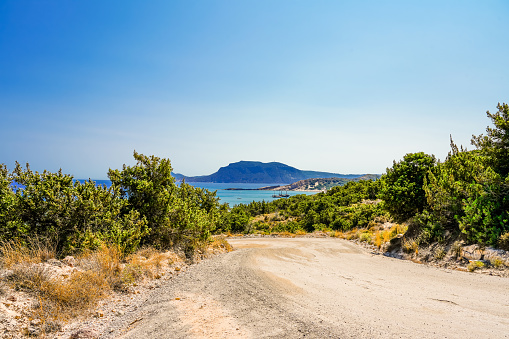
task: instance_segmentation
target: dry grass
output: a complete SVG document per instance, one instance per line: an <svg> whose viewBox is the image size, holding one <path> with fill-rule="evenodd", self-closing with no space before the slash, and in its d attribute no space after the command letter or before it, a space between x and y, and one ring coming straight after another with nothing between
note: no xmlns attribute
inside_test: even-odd
<svg viewBox="0 0 509 339"><path fill-rule="evenodd" d="M461 241L455 241L452 245L450 249L450 251L453 257L457 259L461 257L462 243Z"/></svg>
<svg viewBox="0 0 509 339"><path fill-rule="evenodd" d="M440 246L436 248L433 254L434 258L438 260L441 260L446 256L447 252L443 246Z"/></svg>
<svg viewBox="0 0 509 339"><path fill-rule="evenodd" d="M499 248L504 250L509 251L509 232L502 234L499 239L498 244Z"/></svg>
<svg viewBox="0 0 509 339"><path fill-rule="evenodd" d="M296 235L288 231L282 231L284 232L274 233L280 236L281 237L292 237L292 239Z"/></svg>
<svg viewBox="0 0 509 339"><path fill-rule="evenodd" d="M56 257L56 252L54 248L37 240L28 240L26 245L21 242L12 240L10 241L5 241L0 243L0 265L5 268L10 268L14 265L21 263L32 263L34 264L43 262Z"/></svg>
<svg viewBox="0 0 509 339"><path fill-rule="evenodd" d="M369 231L365 230L359 234L359 241L364 242L371 243L372 239L372 233Z"/></svg>
<svg viewBox="0 0 509 339"><path fill-rule="evenodd" d="M339 231L334 231L329 233L329 236L337 238L344 238L344 236L343 232Z"/></svg>
<svg viewBox="0 0 509 339"><path fill-rule="evenodd" d="M88 271L81 272L79 271L74 273L67 279L51 279L45 282L39 291L39 307L35 310L34 315L45 322L49 320L57 320L66 321L82 314L90 308L96 305L99 300L107 295L110 291L110 287L104 277L100 272Z"/></svg>
<svg viewBox="0 0 509 339"><path fill-rule="evenodd" d="M381 226L377 227L374 223L370 223L371 227L367 229L359 229L355 228L351 230L344 232L336 231L329 234L330 236L335 237L351 240L359 239L359 241L368 243L377 246L379 249L384 244L388 242L399 234L406 232L407 226L397 224L393 225L390 229L383 229Z"/></svg>
<svg viewBox="0 0 509 339"><path fill-rule="evenodd" d="M346 237L344 237L348 240L353 240L358 238L359 237L359 233L357 229L355 228L346 233Z"/></svg>
<svg viewBox="0 0 509 339"><path fill-rule="evenodd" d="M404 239L402 243L402 248L405 253L413 253L418 254L419 246L418 242L414 239Z"/></svg>
<svg viewBox="0 0 509 339"><path fill-rule="evenodd" d="M485 266L483 262L481 261L479 261L475 260L477 261L472 261L468 264L467 269L470 272L472 272L476 270L476 269L483 268Z"/></svg>
<svg viewBox="0 0 509 339"><path fill-rule="evenodd" d="M224 251L229 252L233 251L233 248L228 242L224 236L217 236L219 237L214 237L213 240L209 246L209 248L213 249L226 250Z"/></svg>
<svg viewBox="0 0 509 339"><path fill-rule="evenodd" d="M490 263L493 267L498 268L503 268L505 265L504 261L499 257L495 257L491 259L490 258Z"/></svg>
<svg viewBox="0 0 509 339"><path fill-rule="evenodd" d="M0 259L3 267L10 268L11 272L5 282L9 288L26 292L38 301L36 307L25 312L30 319L41 319L41 330L47 332L60 327L60 323L84 314L113 291L128 291L130 286L141 280L159 279L164 274L163 269L175 263L183 261L181 257L173 252L161 252L151 248L144 248L125 258L116 246L103 246L97 250L83 253L76 258L76 267L72 268L65 265L61 268L44 261L54 258L54 252L38 243L33 249L14 242L7 242L0 245L1 255ZM232 251L231 247L224 238L216 238L211 244L211 248Z"/></svg>

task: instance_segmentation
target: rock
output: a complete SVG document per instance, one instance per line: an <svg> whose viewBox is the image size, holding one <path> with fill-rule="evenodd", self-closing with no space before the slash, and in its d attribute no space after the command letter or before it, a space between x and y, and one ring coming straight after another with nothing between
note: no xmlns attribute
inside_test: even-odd
<svg viewBox="0 0 509 339"><path fill-rule="evenodd" d="M95 331L91 329L81 329L76 331L71 334L70 339L95 339L99 338L99 334Z"/></svg>
<svg viewBox="0 0 509 339"><path fill-rule="evenodd" d="M465 246L461 248L461 253L460 255L466 259L471 260L481 260L483 256L483 252L478 245L471 245L469 246Z"/></svg>
<svg viewBox="0 0 509 339"><path fill-rule="evenodd" d="M47 333L51 333L60 331L62 328L62 326L59 322L49 320L45 322L44 327L44 332Z"/></svg>
<svg viewBox="0 0 509 339"><path fill-rule="evenodd" d="M391 239L389 243L384 244L383 249L382 247L383 252L393 252L399 250L401 247L403 235L402 234L398 234L395 238Z"/></svg>
<svg viewBox="0 0 509 339"><path fill-rule="evenodd" d="M39 319L34 319L30 321L30 325L34 326L38 326L41 325L42 321Z"/></svg>
<svg viewBox="0 0 509 339"><path fill-rule="evenodd" d="M34 327L33 326L29 326L27 329L27 334L34 337L39 336L41 332L40 328Z"/></svg>
<svg viewBox="0 0 509 339"><path fill-rule="evenodd" d="M0 270L0 279L7 279L11 277L14 273L13 270L5 269L4 270Z"/></svg>
<svg viewBox="0 0 509 339"><path fill-rule="evenodd" d="M95 312L95 316L99 318L103 317L104 316L104 312L102 310L98 310Z"/></svg>
<svg viewBox="0 0 509 339"><path fill-rule="evenodd" d="M62 258L62 262L71 267L74 267L76 265L76 261L74 257L70 256L66 256L63 260Z"/></svg>
<svg viewBox="0 0 509 339"><path fill-rule="evenodd" d="M13 302L17 301L17 300L16 296L12 295L8 297L7 300Z"/></svg>
<svg viewBox="0 0 509 339"><path fill-rule="evenodd" d="M499 259L505 262L509 262L509 255L506 251L492 248L489 247L485 249L484 254L484 260L491 261L495 259Z"/></svg>
<svg viewBox="0 0 509 339"><path fill-rule="evenodd" d="M56 259L48 259L46 262L51 265L54 266L61 267L65 265L60 261Z"/></svg>

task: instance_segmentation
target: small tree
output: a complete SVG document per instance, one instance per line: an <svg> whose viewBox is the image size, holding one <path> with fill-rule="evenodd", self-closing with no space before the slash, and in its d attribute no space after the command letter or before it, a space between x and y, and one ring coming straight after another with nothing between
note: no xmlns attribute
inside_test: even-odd
<svg viewBox="0 0 509 339"><path fill-rule="evenodd" d="M13 179L20 187L15 194L15 214L17 219L11 224L7 232L3 232L2 237L9 236L20 239L33 237L50 241L55 244L57 251L64 253L72 252L88 248L92 249L106 242L115 244L124 252L130 252L135 250L141 238L146 232L145 223L137 211L129 211L123 212L126 202L117 195L114 191L103 186L98 186L92 181L82 183L75 181L71 175L63 174L61 170L56 173L45 171L43 173L33 172L28 164L24 170L17 162L13 175Z"/></svg>
<svg viewBox="0 0 509 339"><path fill-rule="evenodd" d="M471 143L479 149L483 155L487 156L489 165L504 178L509 174L509 105L504 103L500 104L497 105L498 112L494 114L487 111L487 115L491 120L494 126L493 128L488 126L486 129L487 135L472 136Z"/></svg>
<svg viewBox="0 0 509 339"><path fill-rule="evenodd" d="M169 227L170 217L170 213L176 197L175 192L177 188L175 184L175 180L171 174L172 169L171 164L169 159L163 159L153 156L145 156L134 151L134 158L137 162L135 166L126 166L124 163L122 171L109 169L108 176L112 183L114 190L118 191L123 198L127 199L128 203L126 208L130 210L135 210L139 212L141 216L145 218L150 232L148 236L150 239L145 238L144 242L159 242L158 237L167 233L164 229Z"/></svg>
<svg viewBox="0 0 509 339"><path fill-rule="evenodd" d="M160 247L170 247L178 244L186 248L194 248L198 242L206 241L215 227L219 213L218 208L218 199L214 193L191 186L183 182L179 188L176 184L174 178L171 174L172 169L170 159L163 159L153 156L145 156L134 151L134 157L137 162L135 166L128 166L124 165L122 171L109 169L108 175L115 190L119 192L128 202L125 209L137 211L146 219L150 233L143 238L143 243Z"/></svg>
<svg viewBox="0 0 509 339"><path fill-rule="evenodd" d="M434 167L436 163L436 159L434 155L428 155L421 152L419 153L412 153L406 154L400 162L394 162L393 167L387 169L387 173L382 176L381 181L381 186L378 197L384 201L385 207L396 219L405 220L424 210L427 205L423 184L428 171Z"/></svg>

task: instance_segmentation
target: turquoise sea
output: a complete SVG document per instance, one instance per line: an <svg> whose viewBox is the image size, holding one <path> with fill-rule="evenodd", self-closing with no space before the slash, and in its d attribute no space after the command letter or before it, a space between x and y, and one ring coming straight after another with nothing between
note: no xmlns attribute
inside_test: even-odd
<svg viewBox="0 0 509 339"><path fill-rule="evenodd" d="M244 190L225 190L228 188L234 188L251 189L269 186L274 186L278 184L266 184L262 183L258 184L246 183L188 183L191 185L198 187L207 189L211 191L216 191L221 203L227 203L231 206L238 204L247 204L253 201L260 201L264 200L268 202L277 199L272 197L273 194L278 192L270 191ZM291 196L301 194L311 195L312 194L316 194L316 192L298 192L288 191L287 193ZM109 187L112 183L108 180L94 180L98 184L104 184Z"/></svg>
<svg viewBox="0 0 509 339"><path fill-rule="evenodd" d="M279 192L271 191L245 190L224 190L228 188L234 188L251 189L269 186L274 186L278 184L270 184L230 183L188 183L194 186L207 189L211 191L216 191L221 203L227 203L231 206L238 204L247 204L253 201L261 201L263 200L268 202L277 199L272 197L272 195ZM304 194L308 195L312 194L316 194L316 192L303 192L287 191L286 193L292 196L300 194Z"/></svg>

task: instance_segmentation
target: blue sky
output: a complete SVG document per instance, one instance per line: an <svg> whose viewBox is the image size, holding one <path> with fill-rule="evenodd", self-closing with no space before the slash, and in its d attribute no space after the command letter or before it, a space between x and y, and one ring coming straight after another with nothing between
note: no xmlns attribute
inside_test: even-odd
<svg viewBox="0 0 509 339"><path fill-rule="evenodd" d="M449 149L449 134L459 144L469 146L471 135L483 133L489 122L485 110L495 111L497 102L509 102L509 54L509 1L233 1L194 0L172 1L48 1L0 0L0 162L12 169L15 161L29 162L34 170L62 170L79 178L104 179L109 168L121 168L124 163L133 165L132 150L171 159L174 171L190 175L209 174L230 163L242 160L277 161L302 169L346 173L381 173L407 153L423 151L444 159Z"/></svg>

